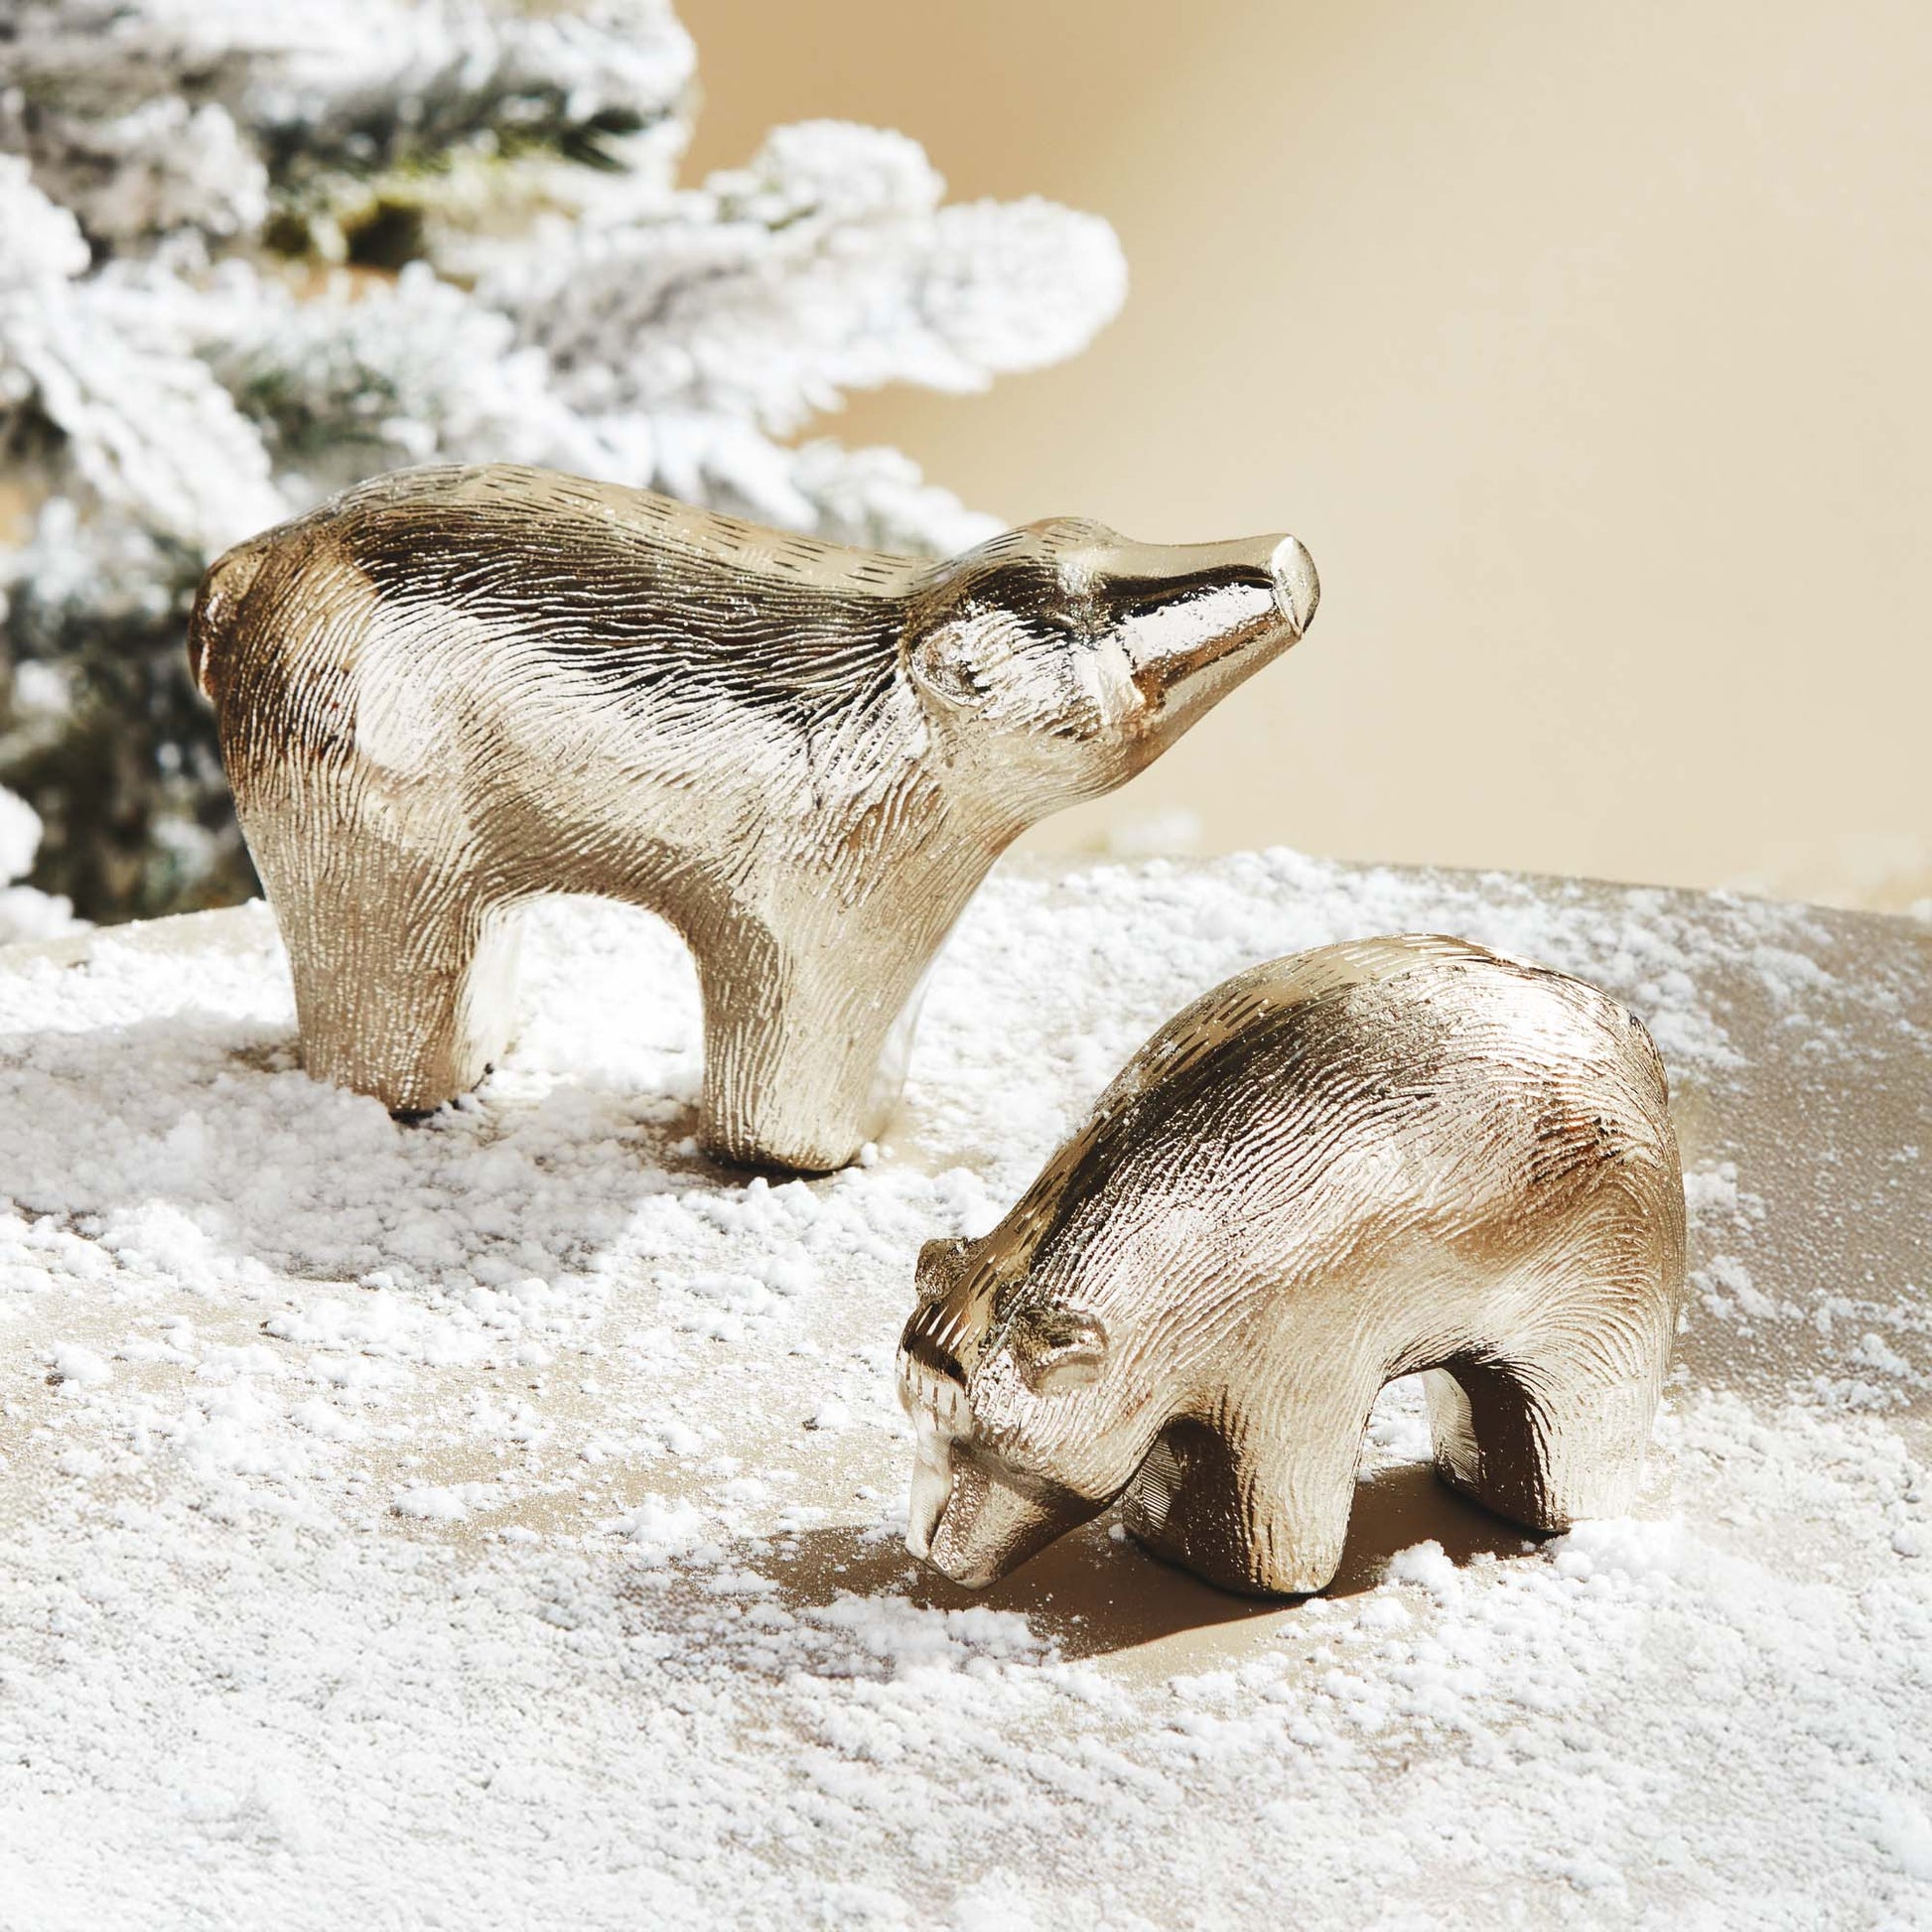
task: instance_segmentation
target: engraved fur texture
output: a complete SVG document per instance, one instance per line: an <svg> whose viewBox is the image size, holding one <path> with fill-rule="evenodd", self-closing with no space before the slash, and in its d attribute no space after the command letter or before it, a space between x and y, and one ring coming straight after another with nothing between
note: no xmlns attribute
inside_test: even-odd
<svg viewBox="0 0 1932 1932"><path fill-rule="evenodd" d="M400 473L364 485L227 554L207 574L190 632L195 677L212 701L242 828L287 940L307 1067L406 1112L431 1109L473 1086L507 1044L512 965L504 912L538 893L597 894L645 906L673 923L695 955L706 1014L702 1138L727 1159L816 1171L849 1162L897 1097L919 985L934 953L1000 851L1039 817L1120 784L1306 629L1319 593L1308 553L1290 537L1183 547L1143 546L1077 519L1032 524L939 563L832 546L691 508L654 494L507 465Z"/></svg>
<svg viewBox="0 0 1932 1932"><path fill-rule="evenodd" d="M898 1360L900 1394L919 1431L908 1546L960 1583L982 1587L1124 1493L1127 1527L1160 1555L1235 1591L1300 1594L1324 1587L1340 1562L1368 1412L1385 1382L1424 1370L1439 1473L1493 1511L1539 1531L1626 1508L1633 1498L1685 1293L1685 1198L1662 1062L1643 1025L1594 987L1447 937L1402 936L1318 949L1241 973L1172 1020L1143 1047L1001 1224L980 1240L928 1243Z"/></svg>

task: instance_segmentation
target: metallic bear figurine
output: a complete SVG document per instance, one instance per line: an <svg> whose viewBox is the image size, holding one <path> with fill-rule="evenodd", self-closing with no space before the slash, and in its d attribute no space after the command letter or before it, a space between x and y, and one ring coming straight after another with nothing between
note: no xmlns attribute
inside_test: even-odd
<svg viewBox="0 0 1932 1932"><path fill-rule="evenodd" d="M1329 1583L1341 1557L1367 1416L1386 1381L1423 1370L1440 1475L1504 1517L1545 1532L1631 1502L1685 1293L1685 1199L1662 1063L1642 1024L1591 986L1449 938L1405 936L1319 949L1239 974L1169 1023L1143 1047L1001 1224L981 1240L927 1243L898 1359L900 1394L919 1432L907 1546L960 1584L983 1587L1124 1493L1126 1526L1155 1552L1226 1588L1257 1593L1311 1593Z"/></svg>
<svg viewBox="0 0 1932 1932"><path fill-rule="evenodd" d="M1089 521L1039 522L938 563L832 546L689 508L655 494L511 466L406 472L368 483L226 554L206 576L190 630L194 675L213 703L240 821L288 946L307 1067L404 1111L430 1110L475 1084L507 1043L511 964L503 913L539 893L601 894L661 913L691 946L706 1009L702 1139L735 1160L824 1171L852 1159L897 1095L918 987L937 948L1000 852L1038 818L1119 785L1307 628L1319 594L1310 557L1292 537L1175 548L1136 545Z"/></svg>

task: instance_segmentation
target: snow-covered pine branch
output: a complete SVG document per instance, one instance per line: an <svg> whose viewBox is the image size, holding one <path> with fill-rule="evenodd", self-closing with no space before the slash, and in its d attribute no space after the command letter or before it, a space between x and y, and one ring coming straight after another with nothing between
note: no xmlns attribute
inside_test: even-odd
<svg viewBox="0 0 1932 1932"><path fill-rule="evenodd" d="M992 527L895 452L790 440L853 391L900 380L957 392L1075 352L1118 308L1126 278L1105 223L1037 201L954 206L915 142L835 122L778 128L747 166L680 189L695 55L667 0L19 0L0 29L0 575L8 665L42 668L0 717L0 779L21 789L47 824L38 877L103 917L230 898L249 884L205 718L187 688L178 650L187 598L206 559L236 538L372 472L417 461L508 459L555 465L854 541L943 552Z"/></svg>

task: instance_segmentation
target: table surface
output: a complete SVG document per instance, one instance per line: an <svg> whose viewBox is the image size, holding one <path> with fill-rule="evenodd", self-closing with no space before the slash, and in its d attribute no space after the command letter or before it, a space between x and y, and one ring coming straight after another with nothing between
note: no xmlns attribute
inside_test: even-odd
<svg viewBox="0 0 1932 1932"><path fill-rule="evenodd" d="M900 1117L865 1166L814 1181L745 1175L696 1153L697 996L688 960L663 926L625 907L549 900L527 915L518 1043L480 1095L416 1128L301 1075L280 945L261 905L0 951L0 1924L1157 1926L1925 1923L1932 1914L1932 933L1905 919L1584 882L1345 867L1279 852L1189 864L999 871L934 972ZM900 1546L910 1451L889 1373L920 1240L989 1226L1139 1039L1187 998L1246 963L1327 940L1398 930L1449 930L1596 979L1644 1015L1668 1059L1692 1212L1693 1300L1640 1510L1540 1544L1447 1493L1432 1476L1416 1388L1398 1383L1375 1413L1342 1573L1322 1597L1276 1604L1226 1596L1147 1558L1104 1518L976 1599L913 1566Z"/></svg>

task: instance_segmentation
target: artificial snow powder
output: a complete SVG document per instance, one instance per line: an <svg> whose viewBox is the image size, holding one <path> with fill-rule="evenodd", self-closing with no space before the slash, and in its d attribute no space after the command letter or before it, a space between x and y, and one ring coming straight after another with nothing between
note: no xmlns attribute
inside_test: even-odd
<svg viewBox="0 0 1932 1932"><path fill-rule="evenodd" d="M814 1181L745 1176L697 1155L698 1000L689 961L661 925L623 908L558 900L529 916L519 1043L481 1093L414 1128L299 1072L284 963L266 910L0 961L0 1331L9 1341L0 1423L0 1924L10 1926L1149 1927L1925 1924L1932 1911L1932 1496L1923 1467L1929 1370L1923 1248L1927 1002L1923 945L1885 922L1686 895L1343 868L1275 853L990 882L933 976L901 1119L869 1165ZM1642 1510L1539 1543L1439 1490L1415 1385L1391 1388L1372 1420L1350 1553L1329 1595L1284 1606L1219 1596L1095 1526L977 1600L916 1570L901 1549L910 1448L890 1375L920 1241L989 1227L1132 1048L1173 1010L1242 965L1344 936L1443 929L1588 975L1640 1011L1670 1061L1693 1207L1693 1301Z"/></svg>

